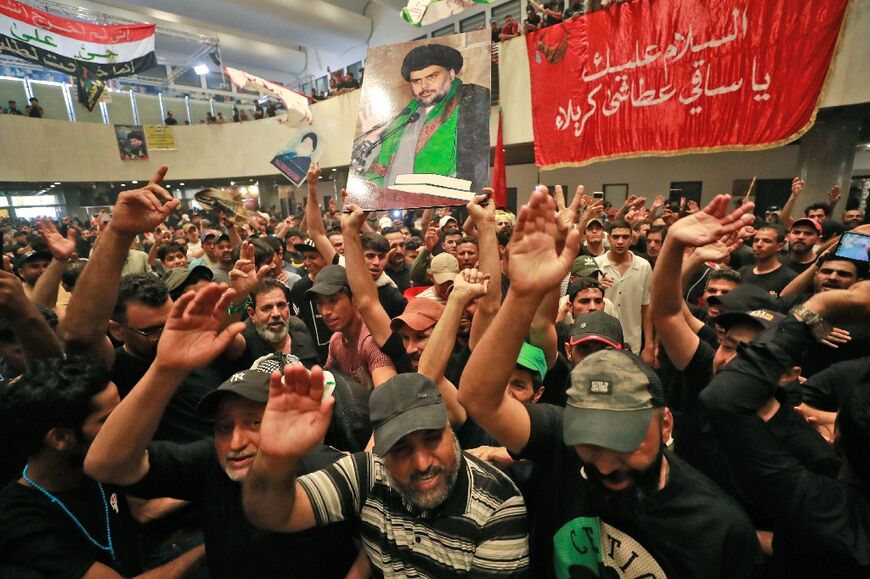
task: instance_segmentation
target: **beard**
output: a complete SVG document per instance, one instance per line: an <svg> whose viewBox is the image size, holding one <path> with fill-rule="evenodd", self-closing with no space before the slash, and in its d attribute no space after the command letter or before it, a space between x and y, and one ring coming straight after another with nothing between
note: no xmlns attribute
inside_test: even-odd
<svg viewBox="0 0 870 579"><path fill-rule="evenodd" d="M664 447L662 446L653 462L647 469L640 471L632 469L625 471L618 471L605 476L598 471L593 465L587 464L582 468L586 478L593 483L593 496L599 498L617 512L622 513L632 512L644 508L654 494L658 492L661 478L661 469L664 456ZM603 481L618 483L628 479L633 483L627 488L621 491L614 491L604 486Z"/></svg>
<svg viewBox="0 0 870 579"><path fill-rule="evenodd" d="M442 101L445 97L448 91L446 90L442 92L436 89L430 96L426 97L421 96L417 97L419 102L421 106L426 107L431 107L436 105Z"/></svg>
<svg viewBox="0 0 870 579"><path fill-rule="evenodd" d="M254 323L255 329L258 335L266 341L270 343L277 343L282 341L288 336L289 330L286 322L280 318L270 318L268 322L264 323ZM281 322L282 326L279 328L274 328L270 327L268 325L276 322Z"/></svg>
<svg viewBox="0 0 870 579"><path fill-rule="evenodd" d="M452 467L448 468L432 466L425 472L413 472L408 483L402 483L393 477L387 468L386 472L388 483L402 498L404 503L422 511L428 511L438 507L448 498L456 482L461 462L461 449L458 442L454 436L453 444L454 448L454 459ZM421 491L416 488L414 483L418 480L432 475L443 475L443 481L441 485L425 491Z"/></svg>

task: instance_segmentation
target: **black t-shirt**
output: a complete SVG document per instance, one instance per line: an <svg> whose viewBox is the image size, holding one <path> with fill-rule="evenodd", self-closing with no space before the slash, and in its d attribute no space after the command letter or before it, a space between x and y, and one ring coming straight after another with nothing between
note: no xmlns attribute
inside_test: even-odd
<svg viewBox="0 0 870 579"><path fill-rule="evenodd" d="M860 358L843 361L832 365L808 378L800 387L803 402L812 407L829 412L837 412L849 393L870 370L870 355Z"/></svg>
<svg viewBox="0 0 870 579"><path fill-rule="evenodd" d="M773 523L765 514L762 506L754 504L736 482L733 470L700 402L699 395L710 383L713 377L713 358L716 351L702 340L690 363L684 370L679 412L675 411L674 440L677 454L717 484L743 506L757 528L770 529ZM825 442L814 428L793 410L793 405L786 401L786 392L779 388L776 393L780 406L776 413L766 422L766 426L776 440L780 441L807 469L834 478L839 470L839 461L832 447Z"/></svg>
<svg viewBox="0 0 870 579"><path fill-rule="evenodd" d="M258 334L252 320L247 319L245 328L242 333L246 343L246 349L237 360L230 361L220 357L214 363L220 366L224 381L235 372L251 368L255 361L260 358L271 354L276 351L273 346ZM304 322L295 316L291 316L288 323L291 342L291 355L296 356L306 368L310 368L319 363L317 350Z"/></svg>
<svg viewBox="0 0 870 579"><path fill-rule="evenodd" d="M574 449L563 444L562 409L550 405L535 404L527 406L531 422L531 431L528 444L520 456L536 463L529 487L534 490L526 498L530 521L531 577L554 577L557 564L561 576L580 576L584 550L590 547L588 539L599 531L594 517L601 518L601 537L596 543L605 566L622 568L623 572L616 575L629 577L654 576L705 578L751 576L758 549L755 530L738 505L709 480L673 454L666 452L669 468L667 485L649 498L643 507L622 507L613 496L581 477L582 463ZM554 547L558 561L554 564Z"/></svg>
<svg viewBox="0 0 870 579"><path fill-rule="evenodd" d="M196 410L199 402L205 395L214 390L224 381L221 371L212 365L196 369L186 376L173 395L163 414L154 439L182 443L192 442L213 437L213 422L197 417ZM152 362L134 357L121 347L115 350L115 363L112 369L111 378L116 385L121 399L125 398L144 375Z"/></svg>
<svg viewBox="0 0 870 579"><path fill-rule="evenodd" d="M129 494L146 498L170 497L191 501L201 507L208 566L212 577L236 578L240 577L323 578L344 577L355 558L358 550L353 541L354 527L347 522L297 533L283 534L257 529L246 519L243 510L240 483L230 480L219 466L213 444L207 440L191 444L152 443L149 447L150 470L143 480L127 489ZM343 455L328 447L320 446L300 460L296 475L313 472L331 464Z"/></svg>
<svg viewBox="0 0 870 579"><path fill-rule="evenodd" d="M125 496L112 486L103 484L106 499L113 547L118 561L113 561L109 553L94 546L66 513L37 490L12 481L0 493L0 565L16 565L51 578L81 578L94 563L101 563L114 569L123 576L132 576L142 572L142 556L138 525L132 517ZM106 526L106 511L96 482L86 478L76 490L52 493L70 510L93 538L102 545L107 545Z"/></svg>
<svg viewBox="0 0 870 579"><path fill-rule="evenodd" d="M781 266L774 271L760 275L753 272L753 266L749 265L744 267L739 270L744 284L754 285L763 289L773 295L777 295L798 275L786 266Z"/></svg>
<svg viewBox="0 0 870 579"><path fill-rule="evenodd" d="M398 270L393 270L388 267L384 271L392 280L397 286L399 291L403 292L411 287L410 272L410 268L407 264L403 264L402 268Z"/></svg>
<svg viewBox="0 0 870 579"><path fill-rule="evenodd" d="M332 333L323 320L317 308L316 300L305 293L313 286L313 281L307 275L296 281L290 291L291 301L296 309L296 314L305 324L317 347L320 364L325 364L328 355L329 343Z"/></svg>
<svg viewBox="0 0 870 579"><path fill-rule="evenodd" d="M570 386L570 376L572 369L570 363L562 353L558 353L556 361L553 367L548 370L542 384L544 391L538 403L546 403L564 407L566 402L566 394L567 390Z"/></svg>
<svg viewBox="0 0 870 579"><path fill-rule="evenodd" d="M407 300L397 288L390 285L382 285L377 288L379 300L383 308L391 319L396 317L402 314L407 304Z"/></svg>
<svg viewBox="0 0 870 579"><path fill-rule="evenodd" d="M787 255L780 258L782 264L798 274L802 273L811 267L812 267L815 262L815 259L807 263L803 263L797 262L793 260Z"/></svg>
<svg viewBox="0 0 870 579"><path fill-rule="evenodd" d="M468 361L471 355L471 351L468 346L457 343L445 369L445 376L450 382L459 387L461 376Z"/></svg>

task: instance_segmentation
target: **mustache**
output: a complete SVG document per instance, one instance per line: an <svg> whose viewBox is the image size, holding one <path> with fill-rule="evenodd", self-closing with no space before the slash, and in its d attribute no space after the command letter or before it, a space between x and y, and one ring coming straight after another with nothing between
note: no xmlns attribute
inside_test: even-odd
<svg viewBox="0 0 870 579"><path fill-rule="evenodd" d="M249 452L241 451L229 451L225 456L227 460L232 460L245 459L253 457L257 454Z"/></svg>
<svg viewBox="0 0 870 579"><path fill-rule="evenodd" d="M411 482L416 482L422 479L431 477L436 476L444 472L444 468L432 466L423 472L419 472L419 471L412 473L410 478Z"/></svg>

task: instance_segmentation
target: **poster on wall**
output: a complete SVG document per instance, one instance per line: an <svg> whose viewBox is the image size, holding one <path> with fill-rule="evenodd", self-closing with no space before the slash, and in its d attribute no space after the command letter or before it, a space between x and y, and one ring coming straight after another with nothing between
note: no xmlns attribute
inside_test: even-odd
<svg viewBox="0 0 870 579"><path fill-rule="evenodd" d="M325 140L310 126L305 126L294 130L294 134L285 146L271 161L297 188L306 180L307 172L311 164L319 160L325 151Z"/></svg>
<svg viewBox="0 0 870 579"><path fill-rule="evenodd" d="M479 31L445 37L370 48L366 56L366 72L361 92L358 118L347 185L348 201L359 205L366 210L464 205L488 183L489 154L490 84L490 38L486 31Z"/></svg>
<svg viewBox="0 0 870 579"><path fill-rule="evenodd" d="M144 125L143 127L148 149L153 151L158 150L177 150L177 146L174 137L173 127L166 125Z"/></svg>
<svg viewBox="0 0 870 579"><path fill-rule="evenodd" d="M806 0L798 12L789 0L639 0L619 4L527 35L536 164L542 168L578 166L609 159L775 148L797 139L813 125L848 5L848 0Z"/></svg>
<svg viewBox="0 0 870 579"><path fill-rule="evenodd" d="M135 160L146 160L149 158L147 145L142 125L115 125L115 133L120 155L122 161Z"/></svg>

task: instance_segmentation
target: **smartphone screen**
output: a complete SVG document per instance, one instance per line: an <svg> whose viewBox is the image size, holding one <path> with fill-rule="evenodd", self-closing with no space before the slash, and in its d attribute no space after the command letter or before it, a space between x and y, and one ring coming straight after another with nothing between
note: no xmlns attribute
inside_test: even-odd
<svg viewBox="0 0 870 579"><path fill-rule="evenodd" d="M593 199L597 199L602 200L604 199L604 192L600 191L594 191L592 195Z"/></svg>
<svg viewBox="0 0 870 579"><path fill-rule="evenodd" d="M870 255L867 254L870 252L870 235L852 232L845 232L842 236L834 252L835 255L853 260L866 262L870 261Z"/></svg>
<svg viewBox="0 0 870 579"><path fill-rule="evenodd" d="M667 203L667 207L673 212L679 211L680 203L682 195L682 189L670 189Z"/></svg>

